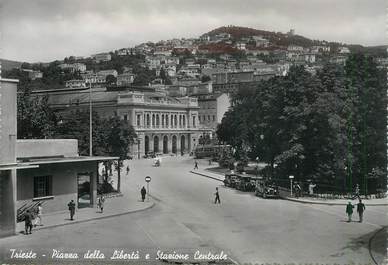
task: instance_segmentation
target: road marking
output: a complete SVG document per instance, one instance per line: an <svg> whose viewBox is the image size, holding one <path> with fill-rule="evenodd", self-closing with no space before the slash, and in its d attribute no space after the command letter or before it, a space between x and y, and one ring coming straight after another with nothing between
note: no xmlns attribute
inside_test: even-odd
<svg viewBox="0 0 388 265"><path fill-rule="evenodd" d="M135 222L137 226L139 226L141 230L145 233L149 240L153 243L155 247L160 248L160 246L158 246L158 244L154 241L149 233L136 221L137 222Z"/></svg>

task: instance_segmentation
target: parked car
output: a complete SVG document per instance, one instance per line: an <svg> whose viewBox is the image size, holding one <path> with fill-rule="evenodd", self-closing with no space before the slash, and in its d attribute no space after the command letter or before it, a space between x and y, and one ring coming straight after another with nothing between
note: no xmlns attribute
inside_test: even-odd
<svg viewBox="0 0 388 265"><path fill-rule="evenodd" d="M226 174L225 175L224 184L225 186L235 188L235 186L237 178L236 174L232 173L228 173Z"/></svg>
<svg viewBox="0 0 388 265"><path fill-rule="evenodd" d="M156 156L154 152L149 152L142 157L146 158L155 158Z"/></svg>
<svg viewBox="0 0 388 265"><path fill-rule="evenodd" d="M255 179L257 179L253 176L244 174L239 174L236 183L236 188L241 191L245 191L249 192L251 191L255 191Z"/></svg>
<svg viewBox="0 0 388 265"><path fill-rule="evenodd" d="M273 183L266 181L262 179L258 179L256 182L255 193L256 196L259 196L265 198L278 198L279 196L279 191L277 186Z"/></svg>

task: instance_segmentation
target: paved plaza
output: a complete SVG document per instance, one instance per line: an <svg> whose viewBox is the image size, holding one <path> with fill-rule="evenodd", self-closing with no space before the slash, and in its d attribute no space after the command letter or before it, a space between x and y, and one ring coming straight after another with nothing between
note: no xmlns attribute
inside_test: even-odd
<svg viewBox="0 0 388 265"><path fill-rule="evenodd" d="M293 201L256 198L253 193L246 193L224 187L221 181L190 173L194 166L193 157L163 157L161 167L152 167L153 159L129 160L130 171L128 175L123 174L122 181L123 197L108 199L107 205L114 207L115 199L120 208L125 207L125 198L129 205L139 205L141 186L146 186L144 177L151 176L150 189L151 198L149 204L156 204L151 208L141 211L78 223L35 231L29 236L20 234L16 236L0 240L1 251L4 259L9 256L9 249L31 249L40 254L38 258L42 261L48 261L53 249L62 251L83 253L97 249L104 253L107 259L111 257L114 250L122 250L126 252L139 251L141 257L148 252L154 261L158 250L165 253L187 253L191 255L198 251L202 253L225 253L230 263L245 264L279 263L370 264L380 264L386 256L386 227L388 223L386 206L367 206L363 223L357 223L358 217L354 215L354 222L347 224L344 205L323 205L293 202ZM214 204L215 187L219 188L221 204ZM208 161L199 161L200 171L207 167Z"/></svg>

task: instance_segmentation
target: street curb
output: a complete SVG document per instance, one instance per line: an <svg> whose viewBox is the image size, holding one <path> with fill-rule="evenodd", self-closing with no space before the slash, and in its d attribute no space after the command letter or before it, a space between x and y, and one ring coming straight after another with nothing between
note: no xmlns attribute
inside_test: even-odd
<svg viewBox="0 0 388 265"><path fill-rule="evenodd" d="M203 174L198 172L190 171L190 173L196 174L202 176L213 179L218 181L223 182L223 180L218 178Z"/></svg>
<svg viewBox="0 0 388 265"><path fill-rule="evenodd" d="M123 215L130 214L147 210L152 208L155 206L155 202L152 202L149 206L140 209L123 212L115 214L101 216L83 220L76 220L70 221L67 223L63 223L55 225L46 226L40 227L36 227L32 230L36 231L41 230L54 228L58 227L63 226L88 222L96 220L112 218L113 217L121 216ZM17 232L17 234L22 234L19 232Z"/></svg>
<svg viewBox="0 0 388 265"><path fill-rule="evenodd" d="M286 197L281 197L281 199L290 201L305 204L309 204L326 205L332 205L345 206L348 204L346 203L326 202L312 201L308 201L300 200L292 198ZM366 204L366 206L388 206L388 202L386 203L374 203L368 204L367 201L364 200L364 201Z"/></svg>
<svg viewBox="0 0 388 265"><path fill-rule="evenodd" d="M309 204L326 205L330 205L334 206L336 205L341 206L345 206L348 204L346 203L327 202L312 201L308 201L300 200L292 198L286 197L279 197L282 199L294 202L305 204ZM196 174L202 176L216 180L223 182L223 180L217 178L204 174L198 172L190 171L190 173ZM368 203L365 200L363 201L367 203L366 205L367 206L388 206L388 200L387 203Z"/></svg>

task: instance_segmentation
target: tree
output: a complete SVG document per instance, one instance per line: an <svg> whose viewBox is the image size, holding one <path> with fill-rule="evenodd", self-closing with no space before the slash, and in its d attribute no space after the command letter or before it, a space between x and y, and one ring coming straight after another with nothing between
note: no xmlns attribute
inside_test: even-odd
<svg viewBox="0 0 388 265"><path fill-rule="evenodd" d="M19 139L30 138L49 138L53 136L56 123L56 117L49 107L48 104L48 96L39 97L35 97L31 96L30 91L26 89L21 93L18 94L17 105L17 136Z"/></svg>
<svg viewBox="0 0 388 265"><path fill-rule="evenodd" d="M203 75L201 78L201 82L204 83L206 82L211 81L211 77L207 75Z"/></svg>
<svg viewBox="0 0 388 265"><path fill-rule="evenodd" d="M253 159L257 157L268 165L269 171L278 178L286 179L288 175L293 175L300 181L315 180L324 191L352 191L356 182L361 184L366 195L368 184L370 189L376 192L376 186L384 187L384 180L368 180L368 176L380 176L384 174L370 174L374 171L385 170L386 160L385 128L386 104L384 74L379 72L371 58L359 55L350 57L345 67L327 64L317 75L312 75L305 71L303 67L292 67L286 77L276 77L260 83L256 88L240 90L233 95L231 108L225 115L217 130L218 139L231 145L236 149L235 158L242 159L246 153Z"/></svg>
<svg viewBox="0 0 388 265"><path fill-rule="evenodd" d="M121 120L117 117L113 117L108 119L103 120L101 130L105 130L99 139L97 144L105 147L102 151L100 149L101 155L107 155L120 157L115 165L118 172L118 179L117 190L120 191L121 179L120 169L122 168L123 164L123 160L128 159L129 148L134 142L137 136L133 127L129 125L125 120Z"/></svg>
<svg viewBox="0 0 388 265"><path fill-rule="evenodd" d="M106 78L106 84L111 85L115 85L117 81L117 78L113 75L107 75Z"/></svg>
<svg viewBox="0 0 388 265"><path fill-rule="evenodd" d="M125 121L121 120L117 117L105 118L101 118L98 113L93 112L93 119L92 123L93 133L93 155L104 156L112 156L120 158L114 165L118 171L118 179L117 190L120 191L120 186L121 182L120 175L120 170L123 165L123 160L130 158L128 155L130 145L133 144L135 138L137 138L135 131L132 126ZM69 118L64 121L57 128L55 137L62 138L78 139L79 151L81 155L89 155L89 115L88 111L81 111L77 110L69 115ZM106 175L104 181L107 182L108 167L112 166L112 162L105 162L106 171L105 169Z"/></svg>

